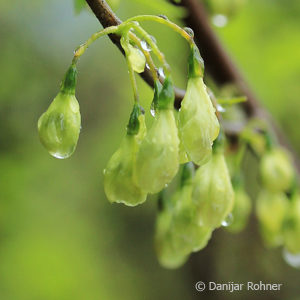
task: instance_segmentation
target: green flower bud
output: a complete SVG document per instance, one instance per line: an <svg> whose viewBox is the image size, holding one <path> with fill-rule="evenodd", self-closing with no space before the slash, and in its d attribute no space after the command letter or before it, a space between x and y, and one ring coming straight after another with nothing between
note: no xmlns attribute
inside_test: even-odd
<svg viewBox="0 0 300 300"><path fill-rule="evenodd" d="M284 244L287 249L290 253L299 254L300 252L300 196L299 194L295 194L290 201L286 217L283 228Z"/></svg>
<svg viewBox="0 0 300 300"><path fill-rule="evenodd" d="M190 160L199 165L206 163L211 157L213 141L218 137L220 127L218 120L215 114L215 110L212 104L206 89L206 87L201 77L197 77L188 79L187 91L181 104L181 108L179 112L179 127L180 135L184 147Z"/></svg>
<svg viewBox="0 0 300 300"><path fill-rule="evenodd" d="M189 74L189 78L200 77L204 78L203 77L204 73L204 63L203 59L200 54L198 47L197 48L196 44L192 44L190 54L188 60Z"/></svg>
<svg viewBox="0 0 300 300"><path fill-rule="evenodd" d="M269 151L262 157L260 165L260 172L262 181L264 186L268 189L275 192L278 191L285 191L289 189L292 183L294 177L294 173L291 161L289 156L287 152L282 148L273 148Z"/></svg>
<svg viewBox="0 0 300 300"><path fill-rule="evenodd" d="M122 36L121 40L121 44L124 50L128 60L129 60L130 64L134 71L138 73L142 73L144 71L146 63L146 59L142 51L139 49L131 45L127 37Z"/></svg>
<svg viewBox="0 0 300 300"><path fill-rule="evenodd" d="M50 105L47 111L43 113L38 122L38 129L40 141L49 152L53 156L60 159L68 158L72 155L76 147L79 136L81 124L81 119L78 102L75 96L76 74L76 67L72 65L68 71L62 83L61 90Z"/></svg>
<svg viewBox="0 0 300 300"><path fill-rule="evenodd" d="M136 104L133 109L127 129L127 134L124 138L119 149L115 152L109 161L105 170L104 171L104 189L107 197L110 202L122 203L129 206L135 206L142 203L146 200L147 194L137 186L134 180L134 175L136 160L136 156L140 143L141 139L143 139L145 134L145 122L144 115L138 115L136 111ZM136 128L138 128L138 132L134 134ZM138 120L132 120L136 118Z"/></svg>
<svg viewBox="0 0 300 300"><path fill-rule="evenodd" d="M136 177L137 185L146 192L152 193L156 193L163 189L165 185L171 182L178 170L178 166L179 162L178 155L179 142L177 129L173 111L173 109L165 109L167 110L162 110L157 113L151 128L145 138L142 142L137 156L136 167Z"/></svg>
<svg viewBox="0 0 300 300"><path fill-rule="evenodd" d="M231 232L237 233L243 230L245 227L247 223L251 210L252 203L250 198L245 191L241 186L238 186L234 188L235 195L235 199L233 208L232 213L233 221L226 229Z"/></svg>
<svg viewBox="0 0 300 300"><path fill-rule="evenodd" d="M207 163L199 168L196 172L194 181L193 200L197 206L198 216L198 221L201 226L212 228L216 228L220 226L223 221L231 211L234 203L234 194L228 170L224 156L221 152L216 152L212 157L212 159Z"/></svg>
<svg viewBox="0 0 300 300"><path fill-rule="evenodd" d="M283 241L282 230L283 222L285 218L287 212L288 206L288 200L284 193L276 192L272 192L268 190L262 190L259 195L256 204L256 214L260 224L261 234L266 245L272 247L281 245Z"/></svg>

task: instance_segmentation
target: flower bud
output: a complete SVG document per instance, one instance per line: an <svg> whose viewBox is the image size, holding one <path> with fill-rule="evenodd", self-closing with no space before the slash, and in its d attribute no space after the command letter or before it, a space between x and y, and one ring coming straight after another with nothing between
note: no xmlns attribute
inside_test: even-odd
<svg viewBox="0 0 300 300"><path fill-rule="evenodd" d="M140 73L141 73L144 71L146 63L146 59L142 51L139 49L131 45L127 38L123 36L121 39L121 44L123 48L131 66L135 72Z"/></svg>
<svg viewBox="0 0 300 300"><path fill-rule="evenodd" d="M262 181L264 186L268 189L275 192L286 191L291 185L294 177L294 173L291 161L289 156L287 152L282 148L272 148L262 157L260 165L260 172Z"/></svg>
<svg viewBox="0 0 300 300"><path fill-rule="evenodd" d="M289 252L295 254L299 254L300 252L300 195L298 194L294 194L296 195L293 195L288 208L286 219L285 219L283 228L284 244L285 246Z"/></svg>
<svg viewBox="0 0 300 300"><path fill-rule="evenodd" d="M233 221L226 229L231 232L237 233L243 230L245 227L247 223L251 210L252 203L250 198L245 191L242 186L238 186L234 188L235 197L234 204L232 212Z"/></svg>
<svg viewBox="0 0 300 300"><path fill-rule="evenodd" d="M145 124L144 115L137 113L137 105L135 105L133 109L127 129L127 134L124 138L119 149L115 152L109 161L105 170L104 171L104 189L107 197L110 202L124 203L126 205L131 206L135 206L142 203L146 200L147 194L143 191L135 184L134 177L136 158L136 154L138 150L141 139L144 138L145 132Z"/></svg>
<svg viewBox="0 0 300 300"><path fill-rule="evenodd" d="M47 111L43 113L38 122L38 129L40 141L49 152L53 156L60 159L68 158L72 155L76 147L79 136L81 125L81 119L78 102L75 96L76 76L77 72L75 67L73 64L67 72L61 86L61 90L50 105Z"/></svg>
<svg viewBox="0 0 300 300"><path fill-rule="evenodd" d="M212 104L206 89L206 87L201 77L193 77L188 80L187 90L185 95L181 104L181 108L179 112L179 127L180 135L184 147L190 160L199 165L206 163L211 157L213 141L218 137L220 127L218 120L215 114L215 110Z"/></svg>
<svg viewBox="0 0 300 300"><path fill-rule="evenodd" d="M156 193L162 190L166 184L170 183L178 171L179 163L178 153L179 147L178 133L173 110L174 92L170 80L166 78L159 96L157 107L157 112L151 128L145 138L142 142L137 156L136 171L136 181L138 186L143 190L150 193Z"/></svg>
<svg viewBox="0 0 300 300"><path fill-rule="evenodd" d="M276 192L272 192L268 190L262 190L259 195L257 199L256 206L256 214L260 224L261 234L266 245L272 247L281 245L283 241L282 231L283 221L284 221L288 206L288 200L284 193Z"/></svg>
<svg viewBox="0 0 300 300"><path fill-rule="evenodd" d="M211 160L207 163L199 168L196 172L194 181L193 200L197 206L198 221L200 226L211 228L216 228L220 226L223 221L231 211L234 203L234 194L228 170L223 153L220 151L216 151L213 155Z"/></svg>

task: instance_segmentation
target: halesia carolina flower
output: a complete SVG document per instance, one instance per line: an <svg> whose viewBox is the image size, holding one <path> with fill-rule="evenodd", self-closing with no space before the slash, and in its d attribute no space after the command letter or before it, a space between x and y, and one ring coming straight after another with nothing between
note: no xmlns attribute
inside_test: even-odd
<svg viewBox="0 0 300 300"><path fill-rule="evenodd" d="M280 192L273 192L265 189L261 191L257 199L256 204L256 214L260 224L261 234L266 245L272 247L280 246L283 242L283 237L282 233L283 223L287 212L288 206L288 200L284 193Z"/></svg>
<svg viewBox="0 0 300 300"><path fill-rule="evenodd" d="M202 77L200 71L195 73L195 69L200 70L201 68L192 67L199 61L192 58L196 55L194 49L190 58L189 76L186 93L181 104L181 108L179 112L179 128L181 140L189 158L194 162L199 165L206 163L211 157L213 141L216 139L219 133L220 126L215 113L215 109L208 94Z"/></svg>
<svg viewBox="0 0 300 300"><path fill-rule="evenodd" d="M211 160L196 171L194 182L193 201L197 204L198 221L201 226L212 228L220 227L222 222L232 210L234 202L234 192L232 186L230 177L223 153L218 151L214 153Z"/></svg>
<svg viewBox="0 0 300 300"><path fill-rule="evenodd" d="M81 125L81 119L78 102L75 96L76 77L77 75L76 67L72 65L67 72L65 77L62 83L61 90L50 105L46 112L42 114L38 122L38 129L40 141L53 157L61 159L67 158L71 156L75 150L79 136Z"/></svg>
<svg viewBox="0 0 300 300"><path fill-rule="evenodd" d="M292 183L294 177L294 173L292 165L291 160L288 154L284 149L280 148L272 148L263 156L261 160L260 167L261 178L264 186L268 189L275 192L285 191L289 189Z"/></svg>
<svg viewBox="0 0 300 300"><path fill-rule="evenodd" d="M123 140L119 149L114 153L109 161L105 170L104 171L104 187L106 195L109 201L112 202L122 203L129 206L135 206L142 203L146 200L147 194L137 186L134 180L134 175L136 159L136 155L141 141L144 137L146 131L144 115L140 114L140 107L136 104L133 109L129 123L127 127L127 133Z"/></svg>
<svg viewBox="0 0 300 300"><path fill-rule="evenodd" d="M243 230L245 227L247 223L251 210L252 205L250 197L247 194L242 186L238 186L234 188L235 197L234 204L232 212L233 222L227 227L226 227L228 231L232 232L237 233Z"/></svg>
<svg viewBox="0 0 300 300"><path fill-rule="evenodd" d="M127 38L123 37L121 39L121 44L125 52L130 64L134 71L138 73L142 73L144 71L146 63L146 59L142 51L139 49L130 44L130 43Z"/></svg>
<svg viewBox="0 0 300 300"><path fill-rule="evenodd" d="M283 234L284 238L284 244L287 250L291 253L295 254L299 254L300 252L300 196L297 192L294 196L293 194L291 201L290 201L288 210L286 218L284 224Z"/></svg>
<svg viewBox="0 0 300 300"><path fill-rule="evenodd" d="M161 264L169 268L175 268L181 266L193 251L197 251L205 247L211 235L212 230L209 228L205 228L199 225L196 218L196 207L192 200L193 180L193 165L190 163L184 165L181 177L181 185L171 198L164 202L162 209L159 213L156 226L156 238L155 238L157 253Z"/></svg>
<svg viewBox="0 0 300 300"><path fill-rule="evenodd" d="M136 181L138 186L143 190L150 193L156 193L162 190L166 184L170 183L178 171L179 160L178 156L179 142L177 128L173 110L174 94L173 87L170 79L166 78L161 92L159 96L155 118L152 125L145 138L142 142L137 156L136 165Z"/></svg>

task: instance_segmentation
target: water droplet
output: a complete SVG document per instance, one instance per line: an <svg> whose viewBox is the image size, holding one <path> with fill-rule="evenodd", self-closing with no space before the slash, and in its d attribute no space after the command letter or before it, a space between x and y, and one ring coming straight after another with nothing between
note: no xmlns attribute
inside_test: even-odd
<svg viewBox="0 0 300 300"><path fill-rule="evenodd" d="M168 17L166 15L160 14L158 16L163 19L168 20Z"/></svg>
<svg viewBox="0 0 300 300"><path fill-rule="evenodd" d="M216 107L218 112L222 112L220 113L226 112L226 109L222 106L218 104L217 105Z"/></svg>
<svg viewBox="0 0 300 300"><path fill-rule="evenodd" d="M150 67L147 62L146 65L145 65L147 69L150 69Z"/></svg>
<svg viewBox="0 0 300 300"><path fill-rule="evenodd" d="M157 44L157 41L155 37L151 35L150 36L151 40L156 44Z"/></svg>
<svg viewBox="0 0 300 300"><path fill-rule="evenodd" d="M154 118L156 113L154 107L154 103L152 102L150 110L151 115L152 115Z"/></svg>
<svg viewBox="0 0 300 300"><path fill-rule="evenodd" d="M146 41L142 40L141 43L140 42L142 48L146 51L150 52L152 50L150 46Z"/></svg>
<svg viewBox="0 0 300 300"><path fill-rule="evenodd" d="M287 249L283 249L283 257L286 263L291 266L295 268L296 268L300 269L300 253L296 254L294 254L290 253Z"/></svg>
<svg viewBox="0 0 300 300"><path fill-rule="evenodd" d="M225 227L227 227L231 225L233 221L233 216L231 213L229 214L228 215L222 222L221 225Z"/></svg>
<svg viewBox="0 0 300 300"><path fill-rule="evenodd" d="M163 78L165 78L164 69L161 67L159 67L158 71L158 75Z"/></svg>
<svg viewBox="0 0 300 300"><path fill-rule="evenodd" d="M184 27L184 29L193 39L194 37L194 31L189 27Z"/></svg>
<svg viewBox="0 0 300 300"><path fill-rule="evenodd" d="M53 152L49 152L52 156L58 159L65 159L69 157L71 157L69 156L73 153L69 153L65 154L67 153Z"/></svg>
<svg viewBox="0 0 300 300"><path fill-rule="evenodd" d="M227 17L225 15L219 14L217 14L212 17L212 23L216 26L222 28L220 27L225 27L227 25L228 21Z"/></svg>
<svg viewBox="0 0 300 300"><path fill-rule="evenodd" d="M140 25L138 21L133 21L132 23L138 26Z"/></svg>

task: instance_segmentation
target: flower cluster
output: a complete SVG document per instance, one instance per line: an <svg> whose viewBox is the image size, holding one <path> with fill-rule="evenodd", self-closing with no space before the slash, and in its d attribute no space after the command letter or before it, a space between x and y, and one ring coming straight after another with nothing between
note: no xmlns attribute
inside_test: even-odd
<svg viewBox="0 0 300 300"><path fill-rule="evenodd" d="M300 253L300 195L296 188L294 171L289 156L284 150L269 143L266 151L262 151L263 147L261 129L251 136L251 121L243 130L243 138L246 142L244 146L239 145L233 169L230 175L225 158L227 144L216 113L216 107L221 103L220 99L213 102L204 82L204 63L191 33L191 29L183 29L163 17L145 15L134 17L117 26L108 27L94 34L86 42L76 49L72 63L63 80L58 94L38 122L38 129L41 142L53 157L62 159L70 157L76 148L81 126L79 105L75 97L76 78L77 74L76 65L79 58L91 44L100 37L107 34L115 34L120 36L120 44L124 51L134 95L134 102L125 135L119 147L109 160L104 171L104 188L106 196L111 203L122 203L128 206L136 206L146 201L148 194L158 194L159 208L155 230L155 246L159 262L167 268L176 268L183 264L192 252L198 251L205 247L210 239L214 230L222 225L232 232L239 232L245 227L251 211L252 203L244 188L244 182L241 172L241 159L244 153L245 145L257 148L262 156L260 163L260 176L263 187L256 201L256 212L264 241L270 246L284 245L292 253ZM188 41L190 48L188 60L188 79L186 92L179 110L174 108L175 94L170 68L163 53L159 49L155 41L139 24L140 20L151 20L168 26L180 34ZM150 109L154 111L154 119L150 123L145 117L144 110L140 105L135 73L142 73L147 67L151 73L154 83L153 100ZM241 98L222 100L229 105L245 100ZM151 54L156 56L161 66L157 69ZM165 75L158 74L158 69L163 69ZM172 182L172 188L167 187Z"/></svg>

